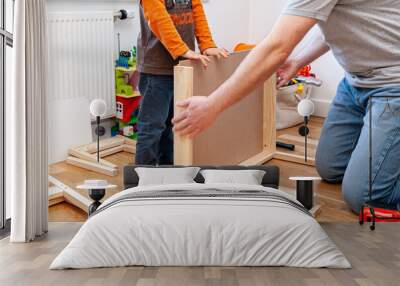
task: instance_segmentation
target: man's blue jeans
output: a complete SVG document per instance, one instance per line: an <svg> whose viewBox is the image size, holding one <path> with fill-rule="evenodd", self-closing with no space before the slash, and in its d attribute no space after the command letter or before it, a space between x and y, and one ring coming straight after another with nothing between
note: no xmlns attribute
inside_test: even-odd
<svg viewBox="0 0 400 286"><path fill-rule="evenodd" d="M338 90L323 128L316 156L316 167L322 178L329 182L336 183L342 182L342 191L345 200L354 212L359 213L363 204L367 202L374 206L392 209L399 209L400 203L400 98L394 97L400 95L400 86L390 86L372 89L352 87L345 79L339 85ZM394 96L387 99L383 98L373 99L373 149L373 172L373 191L372 202L369 199L369 100L370 95Z"/></svg>
<svg viewBox="0 0 400 286"><path fill-rule="evenodd" d="M145 74L140 74L139 88L142 98L139 110L138 137L136 149L136 157L135 162L138 165L173 165L173 138L172 125L171 121L173 117L173 76Z"/></svg>

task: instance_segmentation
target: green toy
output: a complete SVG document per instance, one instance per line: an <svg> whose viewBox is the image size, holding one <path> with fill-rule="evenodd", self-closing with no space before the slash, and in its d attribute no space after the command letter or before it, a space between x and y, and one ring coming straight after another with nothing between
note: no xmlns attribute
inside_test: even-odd
<svg viewBox="0 0 400 286"><path fill-rule="evenodd" d="M116 76L115 82L116 94L124 95L128 95L127 96L133 95L134 92L132 86L131 87L128 83L127 85L125 73L126 72L116 69L115 77Z"/></svg>

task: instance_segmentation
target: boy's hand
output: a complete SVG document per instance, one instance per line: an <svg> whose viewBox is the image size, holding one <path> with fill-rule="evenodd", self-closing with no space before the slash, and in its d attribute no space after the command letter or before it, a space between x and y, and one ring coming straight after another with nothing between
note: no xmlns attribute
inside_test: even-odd
<svg viewBox="0 0 400 286"><path fill-rule="evenodd" d="M223 57L224 58L228 58L229 56L229 52L224 48L209 48L204 51L203 54L207 56L217 56L219 58Z"/></svg>
<svg viewBox="0 0 400 286"><path fill-rule="evenodd" d="M200 60L205 68L207 67L210 60L206 55L202 55L194 52L191 50L190 50L183 55L181 56L187 59L194 60Z"/></svg>

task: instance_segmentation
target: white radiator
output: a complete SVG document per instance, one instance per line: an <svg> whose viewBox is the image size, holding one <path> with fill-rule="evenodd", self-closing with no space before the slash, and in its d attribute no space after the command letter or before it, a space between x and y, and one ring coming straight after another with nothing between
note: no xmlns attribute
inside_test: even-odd
<svg viewBox="0 0 400 286"><path fill-rule="evenodd" d="M113 11L108 12L87 12L49 13L48 18L49 70L49 102L75 99L85 97L88 101L99 98L106 101L108 108L107 116L115 115L114 60L114 32Z"/></svg>

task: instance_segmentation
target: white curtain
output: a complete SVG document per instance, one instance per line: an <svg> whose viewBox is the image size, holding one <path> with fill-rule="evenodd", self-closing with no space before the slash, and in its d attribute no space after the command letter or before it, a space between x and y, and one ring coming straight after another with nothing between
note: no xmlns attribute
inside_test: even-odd
<svg viewBox="0 0 400 286"><path fill-rule="evenodd" d="M48 228L48 205L47 132L47 61L46 0L16 0L15 4L14 59L13 86L14 93L10 99L9 108L6 112L7 123L7 159L8 177L12 203L11 212L11 234L10 241L15 242L29 242L46 232Z"/></svg>

